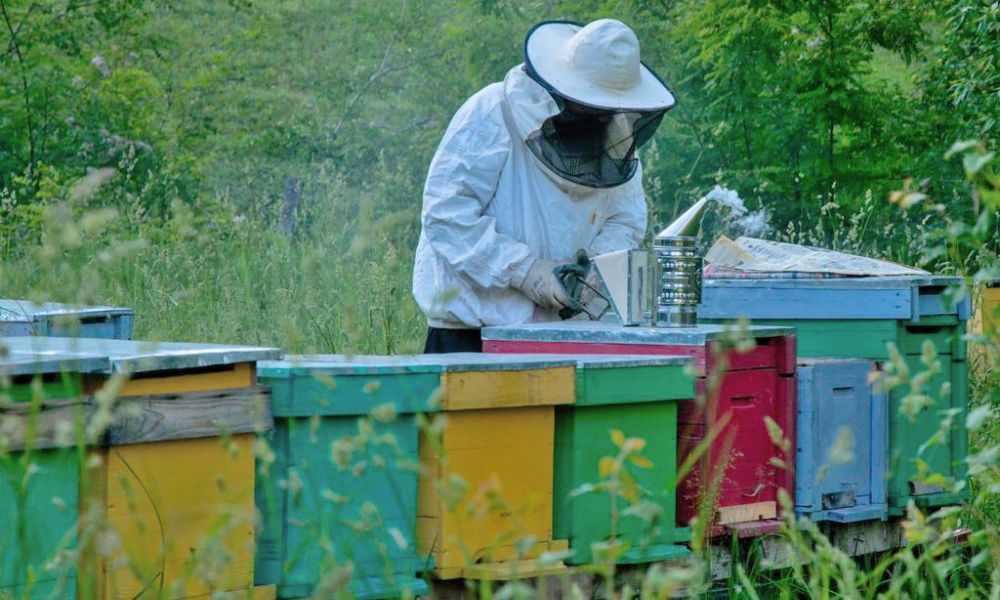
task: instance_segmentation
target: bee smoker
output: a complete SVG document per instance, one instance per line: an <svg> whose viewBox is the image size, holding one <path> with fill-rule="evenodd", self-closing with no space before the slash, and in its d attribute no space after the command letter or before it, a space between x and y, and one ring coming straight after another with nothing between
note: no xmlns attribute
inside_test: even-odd
<svg viewBox="0 0 1000 600"><path fill-rule="evenodd" d="M701 218L710 200L706 196L696 203L653 239L653 287L655 314L651 315L652 325L659 327L683 327L694 326L697 322L697 306L701 300L703 260L698 251L697 242Z"/></svg>

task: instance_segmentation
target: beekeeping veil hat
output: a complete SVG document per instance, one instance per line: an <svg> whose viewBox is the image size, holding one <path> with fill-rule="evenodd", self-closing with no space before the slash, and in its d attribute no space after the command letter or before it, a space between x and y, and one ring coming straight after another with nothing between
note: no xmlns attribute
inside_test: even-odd
<svg viewBox="0 0 1000 600"><path fill-rule="evenodd" d="M641 62L638 40L630 28L617 20L603 19L585 25L562 21L543 22L532 29L525 39L525 68L529 76L550 92L560 111L545 121L540 129L525 141L533 154L548 168L569 181L594 188L614 187L631 179L637 168L636 149L650 139L661 121L663 114L675 104L674 97L657 75Z"/></svg>

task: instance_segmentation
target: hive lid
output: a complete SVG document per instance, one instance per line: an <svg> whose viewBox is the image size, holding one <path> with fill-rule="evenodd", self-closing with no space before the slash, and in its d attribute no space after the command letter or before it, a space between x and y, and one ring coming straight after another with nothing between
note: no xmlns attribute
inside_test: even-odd
<svg viewBox="0 0 1000 600"><path fill-rule="evenodd" d="M690 327L663 328L647 327L623 327L614 323L572 320L560 322L527 324L518 326L490 327L482 329L483 341L525 341L649 345L703 346L710 341L724 338L731 328L718 324L700 324ZM773 337L794 335L794 327L749 326L746 330L755 337Z"/></svg>
<svg viewBox="0 0 1000 600"><path fill-rule="evenodd" d="M62 316L72 316L82 319L94 317L125 315L132 315L134 311L130 308L102 306L84 306L49 302L38 304L28 300L6 299L0 299L0 322L33 322L52 319Z"/></svg>
<svg viewBox="0 0 1000 600"><path fill-rule="evenodd" d="M575 361L578 369L597 369L639 367L683 367L694 364L694 358L690 356L648 355L632 355L626 354L616 355L584 354L567 356L556 354L537 354L536 357L558 359L566 357Z"/></svg>
<svg viewBox="0 0 1000 600"><path fill-rule="evenodd" d="M108 362L106 358L93 356L83 356L53 352L46 353L20 353L0 357L0 376L8 376L41 375L65 372L91 372L106 368Z"/></svg>
<svg viewBox="0 0 1000 600"><path fill-rule="evenodd" d="M533 354L454 353L450 354L408 355L384 356L380 355L291 355L280 361L265 361L258 364L260 376L276 377L319 372L330 375L367 375L405 373L436 373L482 371L500 371L542 369L576 365L575 357L554 356L544 357Z"/></svg>
<svg viewBox="0 0 1000 600"><path fill-rule="evenodd" d="M814 288L834 290L873 289L906 289L925 286L960 286L963 280L956 276L926 275L909 276L851 277L805 278L708 278L703 279L703 288L711 287L718 288L755 288L762 287L788 289L805 289Z"/></svg>
<svg viewBox="0 0 1000 600"><path fill-rule="evenodd" d="M70 356L104 360L90 365L86 372L110 374L115 373L132 373L209 367L281 358L282 350L274 348L175 342L132 341L105 339L40 337L0 337L0 347L7 347L11 356L32 355L41 357Z"/></svg>

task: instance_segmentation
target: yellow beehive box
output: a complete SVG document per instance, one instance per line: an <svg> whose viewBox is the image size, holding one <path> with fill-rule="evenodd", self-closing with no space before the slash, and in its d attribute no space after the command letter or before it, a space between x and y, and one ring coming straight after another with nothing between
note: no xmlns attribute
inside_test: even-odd
<svg viewBox="0 0 1000 600"><path fill-rule="evenodd" d="M256 387L255 361L280 357L278 350L196 344L134 342L113 340L47 338L67 353L108 358L102 367L84 375L84 393L96 394L117 374L124 375L107 428L90 454L87 471L81 482L79 598L111 600L145 598L202 598L222 590L245 592L253 584L254 536L254 430L268 421L266 390ZM267 597L269 588L253 591L254 597Z"/></svg>
<svg viewBox="0 0 1000 600"><path fill-rule="evenodd" d="M572 361L540 360L538 356L457 354L421 357L441 365L440 408L444 418L444 428L431 427L420 434L420 462L426 469L418 485L417 537L421 553L433 556L437 578L501 579L522 578L557 572L565 569L561 562L538 560L545 551L566 550L568 541L552 539L553 488L554 406L575 402L575 370Z"/></svg>

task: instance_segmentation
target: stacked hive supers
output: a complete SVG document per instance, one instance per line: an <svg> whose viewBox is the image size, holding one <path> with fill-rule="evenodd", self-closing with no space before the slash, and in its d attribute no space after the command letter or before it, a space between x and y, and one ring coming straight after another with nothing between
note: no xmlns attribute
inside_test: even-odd
<svg viewBox="0 0 1000 600"><path fill-rule="evenodd" d="M218 590L241 590L251 586L254 549L253 450L254 430L271 427L265 389L255 386L255 361L280 356L279 350L202 344L132 342L113 340L25 337L0 340L13 356L44 356L52 352L95 360L80 374L84 394L101 396L105 385L118 388L114 410L106 414L109 426L89 450L88 469L81 477L81 562L78 589L80 597L108 599L133 598L163 591L176 598L194 598ZM224 554L228 559L195 576L196 563L204 568ZM111 407L96 399L91 407L98 416Z"/></svg>
<svg viewBox="0 0 1000 600"><path fill-rule="evenodd" d="M678 492L678 520L683 527L699 512L700 501L718 480L718 493L713 495L710 534L719 534L729 529L741 536L754 536L778 529L778 488L794 496L793 478L795 423L795 339L790 328L753 327L746 333L757 345L746 353L725 346L728 333L723 326L708 325L686 328L621 327L607 322L568 321L507 327L492 327L483 329L484 349L489 352L525 352L567 354L627 354L691 356L695 361L698 394L705 400L681 406L679 420L682 457L704 442L709 446L700 466L681 481ZM765 416L775 421L789 445L783 449L773 444L765 423ZM787 468L776 467L774 459L779 459Z"/></svg>
<svg viewBox="0 0 1000 600"><path fill-rule="evenodd" d="M901 515L910 499L920 506L938 506L959 503L966 493L949 485L927 484L918 473L918 456L928 467L930 473L939 474L958 484L966 477L967 434L964 427L968 398L968 369L963 335L969 314L968 300L952 303L947 289L960 283L957 277L878 277L811 279L761 279L705 280L699 318L719 322L744 317L759 325L793 326L797 332L799 357L859 358L883 364L891 359L886 345L893 342L912 374L927 370L922 361L923 347L928 340L933 345L941 368L922 388L931 403L911 417L901 411L910 386L898 387L889 392L888 420L889 474L887 489L890 514ZM921 447L939 431L945 411L955 411L943 442L921 451Z"/></svg>

